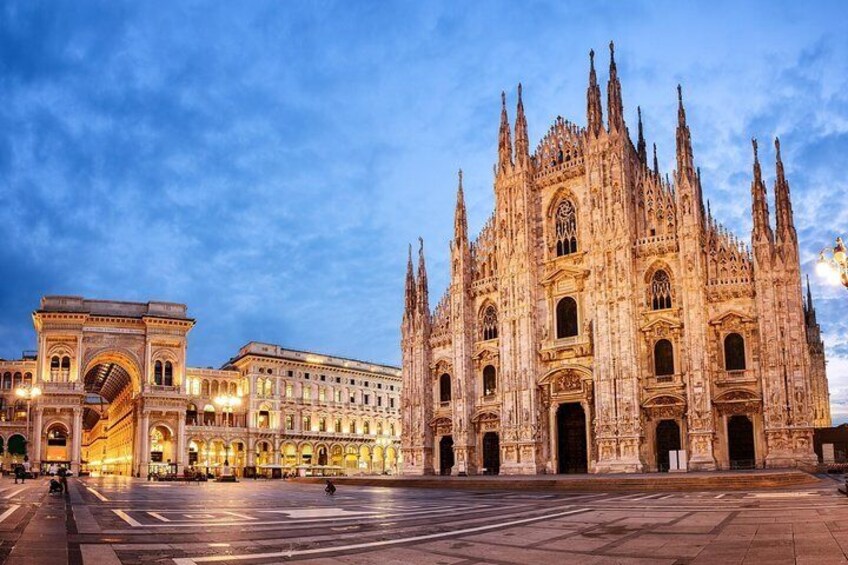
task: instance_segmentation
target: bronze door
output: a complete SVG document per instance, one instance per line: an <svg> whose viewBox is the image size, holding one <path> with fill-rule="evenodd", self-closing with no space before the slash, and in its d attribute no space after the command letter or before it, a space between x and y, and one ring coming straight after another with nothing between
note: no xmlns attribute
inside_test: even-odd
<svg viewBox="0 0 848 565"><path fill-rule="evenodd" d="M586 473L588 470L585 411L579 403L568 403L560 405L557 411L558 461L558 473Z"/></svg>
<svg viewBox="0 0 848 565"><path fill-rule="evenodd" d="M667 472L670 466L669 451L676 451L681 449L680 432L680 428L676 421L672 420L663 420L658 423L656 430L657 466L659 472Z"/></svg>

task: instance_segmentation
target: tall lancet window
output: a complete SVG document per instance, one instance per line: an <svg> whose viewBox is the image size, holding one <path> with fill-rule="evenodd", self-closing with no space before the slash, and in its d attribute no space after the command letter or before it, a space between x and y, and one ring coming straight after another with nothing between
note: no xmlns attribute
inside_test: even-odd
<svg viewBox="0 0 848 565"><path fill-rule="evenodd" d="M482 336L484 341L498 338L498 325L497 312L494 306L490 305L484 311L482 322Z"/></svg>
<svg viewBox="0 0 848 565"><path fill-rule="evenodd" d="M661 310L671 308L672 304L671 280L665 270L659 270L652 276L651 289L651 305L653 310Z"/></svg>
<svg viewBox="0 0 848 565"><path fill-rule="evenodd" d="M575 209L571 201L566 199L561 202L557 208L555 218L556 240L556 256L562 256L577 252L577 226Z"/></svg>

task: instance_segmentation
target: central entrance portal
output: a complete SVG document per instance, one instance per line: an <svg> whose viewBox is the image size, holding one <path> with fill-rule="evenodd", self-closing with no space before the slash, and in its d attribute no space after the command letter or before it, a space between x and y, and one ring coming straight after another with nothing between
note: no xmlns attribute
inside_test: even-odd
<svg viewBox="0 0 848 565"><path fill-rule="evenodd" d="M677 451L681 449L680 432L680 428L676 421L672 420L663 420L658 423L656 430L657 462L658 471L663 472L668 472L670 467L669 451Z"/></svg>
<svg viewBox="0 0 848 565"><path fill-rule="evenodd" d="M588 469L586 434L586 420L584 410L580 403L566 403L560 405L557 411L557 437L558 473L586 473Z"/></svg>
<svg viewBox="0 0 848 565"><path fill-rule="evenodd" d="M499 475L499 438L497 432L486 432L483 437L483 465L485 474L495 475Z"/></svg>
<svg viewBox="0 0 848 565"><path fill-rule="evenodd" d="M753 426L752 422L747 416L741 415L736 415L729 418L727 427L730 465L731 469L747 469L755 467L755 456Z"/></svg>
<svg viewBox="0 0 848 565"><path fill-rule="evenodd" d="M454 462L453 441L452 436L443 436L440 440L439 446L440 472L441 475L450 475Z"/></svg>

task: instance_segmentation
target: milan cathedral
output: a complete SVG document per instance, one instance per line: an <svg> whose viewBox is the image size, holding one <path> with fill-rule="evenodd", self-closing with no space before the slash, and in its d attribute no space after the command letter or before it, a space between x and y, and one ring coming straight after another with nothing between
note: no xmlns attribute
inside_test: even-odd
<svg viewBox="0 0 848 565"><path fill-rule="evenodd" d="M402 450L405 474L485 474L597 473L663 471L683 465L690 470L814 466L813 428L831 425L823 346L809 289L804 297L789 185L784 173L779 141L775 139L774 229L771 222L757 144L753 140L752 203L753 228L750 248L718 223L704 202L700 172L696 169L680 86L676 138L676 169L670 177L659 172L655 145L650 163L640 112L635 146L625 122L613 47L611 43L606 118L591 52L585 129L559 118L531 154L520 84L513 130L503 94L494 185L495 211L474 241L469 239L460 171L455 214L455 233L450 245L451 283L431 312L422 241L416 274L410 249L402 326Z"/></svg>

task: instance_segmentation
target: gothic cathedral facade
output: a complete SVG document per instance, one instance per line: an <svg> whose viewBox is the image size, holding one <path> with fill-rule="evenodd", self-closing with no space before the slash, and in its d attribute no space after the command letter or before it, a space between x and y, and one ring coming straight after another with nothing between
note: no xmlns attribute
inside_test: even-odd
<svg viewBox="0 0 848 565"><path fill-rule="evenodd" d="M450 245L451 283L431 312L422 241L416 274L410 250L402 325L402 449L405 474L507 474L645 472L669 469L671 453L684 451L689 470L807 466L814 464L813 429L831 424L823 345L809 292L805 300L788 183L776 139L775 228L771 228L766 193L755 140L752 185L753 232L750 248L719 224L704 204L700 174L696 169L680 87L676 139L676 169L671 177L660 173L655 152L650 164L640 116L635 147L625 125L620 85L611 43L606 122L591 52L585 129L558 118L532 154L519 84L514 131L511 127L503 94L495 181L495 211L474 241L469 239L460 171L455 217L455 235Z"/></svg>

